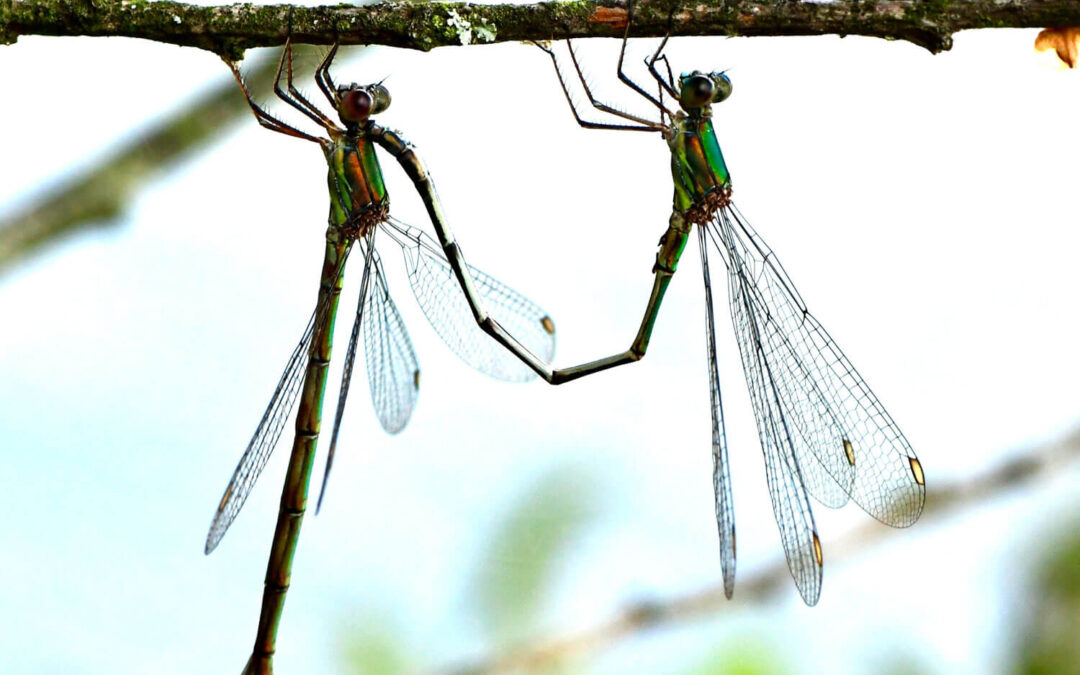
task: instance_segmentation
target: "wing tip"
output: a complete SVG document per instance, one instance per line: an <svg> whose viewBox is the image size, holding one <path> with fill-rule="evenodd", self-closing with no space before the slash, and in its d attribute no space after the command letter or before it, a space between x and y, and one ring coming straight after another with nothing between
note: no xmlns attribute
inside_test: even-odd
<svg viewBox="0 0 1080 675"><path fill-rule="evenodd" d="M811 530L811 537L813 564L807 569L799 564L800 569L796 569L794 559L789 559L789 568L800 595L807 606L812 607L818 603L821 591L823 571L823 561L822 546L816 530Z"/></svg>

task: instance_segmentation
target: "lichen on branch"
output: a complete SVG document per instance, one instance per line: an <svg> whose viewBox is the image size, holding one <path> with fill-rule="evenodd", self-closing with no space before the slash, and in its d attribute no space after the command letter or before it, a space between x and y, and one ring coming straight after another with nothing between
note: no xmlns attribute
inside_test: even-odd
<svg viewBox="0 0 1080 675"><path fill-rule="evenodd" d="M290 34L295 42L318 44L375 44L425 50L435 47L510 41L620 36L626 22L626 3L611 0L554 2L520 5L476 5L458 2L386 2L362 6L346 5L307 7L244 4L201 6L169 1L121 0L0 0L0 43L14 43L20 35L125 36L205 49L234 58L247 48L280 45ZM952 34L959 30L998 27L1066 27L1080 25L1080 3L1075 0L836 0L828 2L801 2L797 0L706 0L688 4L672 0L640 0L635 6L633 36L692 35L762 36L767 35L860 35L909 41L936 52L950 48Z"/></svg>

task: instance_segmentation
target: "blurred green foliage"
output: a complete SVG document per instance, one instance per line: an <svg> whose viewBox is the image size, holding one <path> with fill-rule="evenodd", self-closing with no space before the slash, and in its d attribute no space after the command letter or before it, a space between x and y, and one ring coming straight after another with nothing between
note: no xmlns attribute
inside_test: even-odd
<svg viewBox="0 0 1080 675"><path fill-rule="evenodd" d="M595 515L591 482L573 467L559 467L549 472L534 483L503 518L490 539L491 545L477 569L472 594L476 599L481 619L490 636L499 645L526 638L534 630L550 585L555 578L560 562L592 521Z"/></svg>
<svg viewBox="0 0 1080 675"><path fill-rule="evenodd" d="M403 632L392 622L388 622L384 617L379 619L365 620L350 625L341 635L344 671L350 675L396 675L415 671L415 665L410 657L411 652L402 638Z"/></svg>
<svg viewBox="0 0 1080 675"><path fill-rule="evenodd" d="M932 668L919 657L908 651L898 652L887 655L888 659L877 672L883 675L926 675L939 672Z"/></svg>
<svg viewBox="0 0 1080 675"><path fill-rule="evenodd" d="M1028 625L1021 630L1023 635L1016 672L1031 675L1057 675L1080 674L1080 518L1075 513L1064 519L1066 523L1057 533L1044 538L1044 548L1035 572L1028 611Z"/></svg>
<svg viewBox="0 0 1080 675"><path fill-rule="evenodd" d="M780 649L760 638L752 635L741 636L737 641L729 639L727 647L715 649L699 663L684 671L688 675L781 675L792 671L785 665L785 661L778 656Z"/></svg>

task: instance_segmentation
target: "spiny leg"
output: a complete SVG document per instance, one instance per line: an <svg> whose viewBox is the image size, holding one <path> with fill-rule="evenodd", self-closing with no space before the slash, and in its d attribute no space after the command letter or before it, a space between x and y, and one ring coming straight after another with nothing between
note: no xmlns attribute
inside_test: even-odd
<svg viewBox="0 0 1080 675"><path fill-rule="evenodd" d="M329 130L338 129L331 119L324 114L296 89L293 82L293 52L290 37L285 43L274 84L274 92L281 99L301 112L317 124ZM282 65L286 65L288 95L281 87Z"/></svg>
<svg viewBox="0 0 1080 675"><path fill-rule="evenodd" d="M317 143L322 144L324 139L306 133L274 117L253 101L236 63L230 61L226 62L260 125L271 130L287 135Z"/></svg>
<svg viewBox="0 0 1080 675"><path fill-rule="evenodd" d="M669 116L673 116L672 111L668 110L665 106L642 87L630 79L623 71L623 65L630 27L632 20L632 12L633 0L628 0L628 17L617 67L617 75L620 81L621 81L652 103L659 109L666 112Z"/></svg>
<svg viewBox="0 0 1080 675"><path fill-rule="evenodd" d="M662 104L663 103L664 97L663 88L658 86L658 97ZM667 119L666 112L662 111L660 115L661 120L660 120L662 124L668 124Z"/></svg>
<svg viewBox="0 0 1080 675"><path fill-rule="evenodd" d="M650 72L662 88L667 90L672 97L677 100L679 99L679 92L675 89L673 76L670 65L667 59L666 55L660 56L669 39L670 33L663 38L655 53L651 58L646 59L646 63ZM664 61L667 68L668 78L666 82L657 71L655 65L660 60Z"/></svg>
<svg viewBox="0 0 1080 675"><path fill-rule="evenodd" d="M338 102L335 92L335 86L329 73L329 69L335 57L339 47L339 45L336 41L322 62L315 72L315 79L317 84L324 95L336 109Z"/></svg>
<svg viewBox="0 0 1080 675"><path fill-rule="evenodd" d="M647 131L654 131L658 130L653 123L649 122L649 126L600 123L586 120L581 117L569 92L556 57L553 50L538 43L533 43L549 55L556 71L557 77L566 99L579 126L589 129L601 129Z"/></svg>
<svg viewBox="0 0 1080 675"><path fill-rule="evenodd" d="M597 100L592 93L578 61L571 41L567 39L567 45L571 58L573 64L583 88L592 106L601 111L655 128L659 129L662 125L647 119L636 116L625 112ZM666 112L671 116L671 112L658 103L662 113Z"/></svg>
<svg viewBox="0 0 1080 675"><path fill-rule="evenodd" d="M670 63L666 55L662 55L656 62L663 61L667 72L667 79L669 84L673 90L677 91L675 88L675 81Z"/></svg>
<svg viewBox="0 0 1080 675"><path fill-rule="evenodd" d="M664 83L660 82L658 85L658 99L663 105L664 101ZM670 125L672 121L667 115L667 111L663 110L660 114L661 120L661 124L665 124ZM647 58L643 60L646 65L649 65L649 59Z"/></svg>

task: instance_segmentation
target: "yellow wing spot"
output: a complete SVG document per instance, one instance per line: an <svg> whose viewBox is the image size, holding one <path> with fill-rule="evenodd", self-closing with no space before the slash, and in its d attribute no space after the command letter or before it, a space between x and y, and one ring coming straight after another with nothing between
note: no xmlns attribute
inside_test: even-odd
<svg viewBox="0 0 1080 675"><path fill-rule="evenodd" d="M843 439L843 446L849 465L854 466L855 464L855 457L852 444L846 439Z"/></svg>
<svg viewBox="0 0 1080 675"><path fill-rule="evenodd" d="M555 327L552 319L548 316L544 316L540 321L543 328L549 335L553 335L555 331Z"/></svg>
<svg viewBox="0 0 1080 675"><path fill-rule="evenodd" d="M924 476L921 464L918 459L914 457L910 457L909 460L911 470L916 481L920 486L924 486Z"/></svg>
<svg viewBox="0 0 1080 675"><path fill-rule="evenodd" d="M820 568L823 564L823 560L822 549L821 545L820 540L816 532L812 533L814 552L817 564Z"/></svg>
<svg viewBox="0 0 1080 675"><path fill-rule="evenodd" d="M222 512L224 508L232 493L233 486L231 482L227 487L225 492L223 495L218 507L218 512Z"/></svg>
<svg viewBox="0 0 1080 675"><path fill-rule="evenodd" d="M415 369L414 374L413 381L415 389L418 389L420 384L420 369Z"/></svg>

